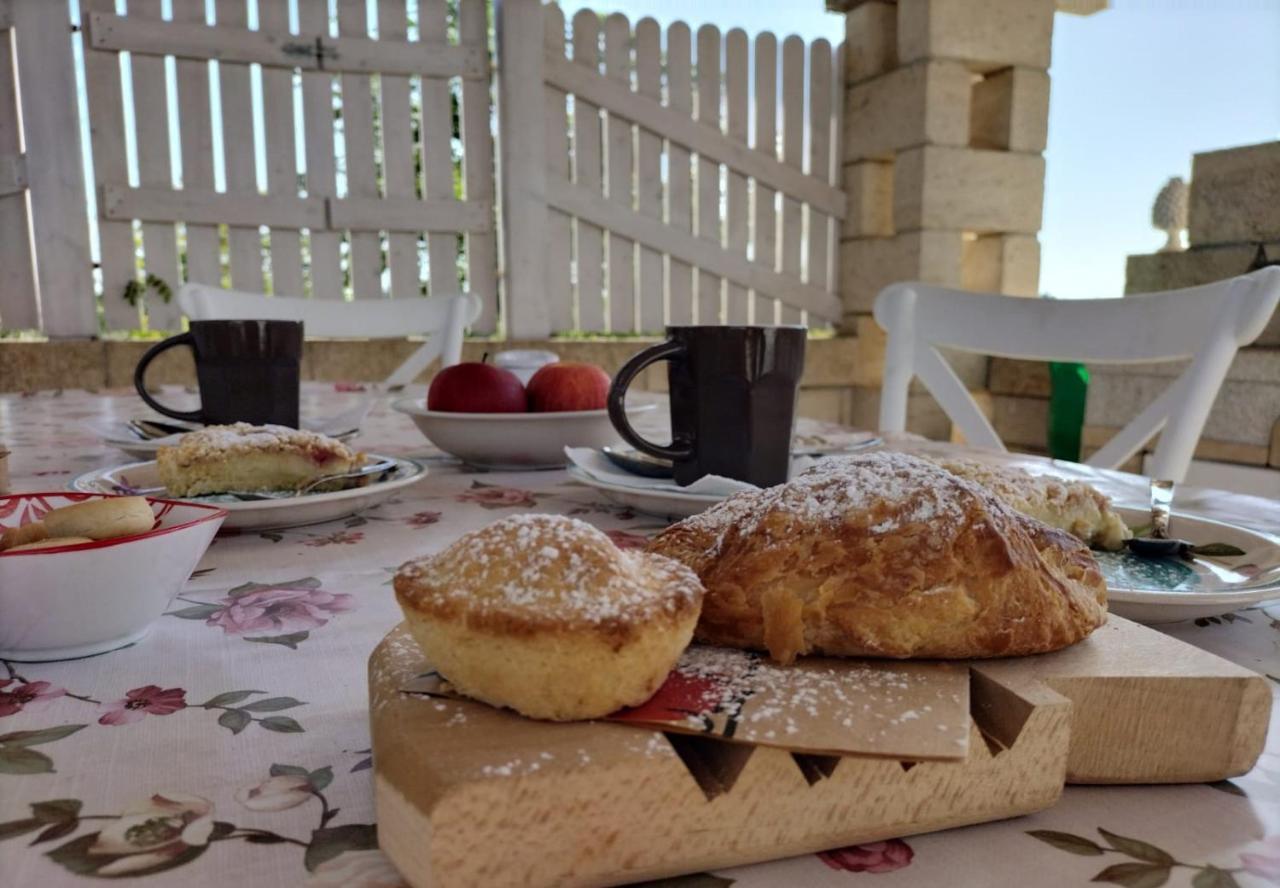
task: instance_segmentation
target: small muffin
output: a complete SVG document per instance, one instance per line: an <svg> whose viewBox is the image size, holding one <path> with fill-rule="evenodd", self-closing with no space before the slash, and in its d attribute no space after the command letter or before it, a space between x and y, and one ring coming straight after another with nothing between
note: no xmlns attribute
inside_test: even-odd
<svg viewBox="0 0 1280 888"><path fill-rule="evenodd" d="M599 717L646 700L659 688L690 640L701 609L703 589L694 572L669 558L638 551L621 551L604 533L577 519L547 515L525 515L508 518L464 536L438 554L402 565L393 584L412 634L434 667L462 693L495 706L507 706L529 717L562 721Z"/></svg>

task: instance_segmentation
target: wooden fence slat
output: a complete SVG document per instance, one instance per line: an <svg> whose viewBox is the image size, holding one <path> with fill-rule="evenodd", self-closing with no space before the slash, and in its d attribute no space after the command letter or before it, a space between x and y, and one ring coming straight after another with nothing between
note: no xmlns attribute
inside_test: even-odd
<svg viewBox="0 0 1280 888"><path fill-rule="evenodd" d="M745 31L735 28L727 33L725 54L726 130L728 137L746 145L748 136L748 81L749 45ZM729 251L745 257L749 238L750 209L747 178L729 167L727 172L726 219L726 241ZM731 282L726 285L725 323L739 325L748 324L750 319L749 292L738 284Z"/></svg>
<svg viewBox="0 0 1280 888"><path fill-rule="evenodd" d="M608 283L609 329L614 332L632 332L636 329L634 243L611 231L608 241ZM611 113L608 117L607 155L609 199L628 208L633 206L632 176L633 172L632 126L630 121ZM605 63L607 76L630 89L631 73L630 44L630 23L624 14L613 13L605 21Z"/></svg>
<svg viewBox="0 0 1280 888"><path fill-rule="evenodd" d="M384 75L381 79L381 117L383 132L383 160L385 189L388 196L416 195L416 179L409 80L405 77ZM391 294L395 299L421 295L420 284L417 232L397 231L388 226L388 262ZM404 44L407 40L406 0L378 0L378 24L380 44Z"/></svg>
<svg viewBox="0 0 1280 888"><path fill-rule="evenodd" d="M604 329L604 305L602 291L603 239L600 227L580 218L577 222L577 246L576 257L578 308L578 324L581 329L595 331ZM603 200L602 185L601 129L598 106L576 95L574 109L574 152L577 183L596 195L597 200ZM580 9L573 18L574 55L573 64L586 69L598 80L598 62L599 18L593 10Z"/></svg>
<svg viewBox="0 0 1280 888"><path fill-rule="evenodd" d="M298 175L295 151L295 128L293 94L293 71L289 69L264 67L262 71L263 116L265 124L267 184L269 194L296 197L298 192ZM295 227L272 227L270 231L270 261L272 293L276 295L303 296L304 292L300 233ZM259 26L260 30L287 33L289 24L288 9L289 0L259 0Z"/></svg>
<svg viewBox="0 0 1280 888"><path fill-rule="evenodd" d="M845 87L844 78L847 67L847 44L842 41L836 49L832 67L831 92L833 99L832 117L830 125L832 129L832 143L829 179L833 184L842 182L844 91ZM830 256L828 290L839 294L840 266L841 220L831 217L829 224L828 252ZM843 324L843 315L829 319L834 324Z"/></svg>
<svg viewBox="0 0 1280 888"><path fill-rule="evenodd" d="M792 35L783 42L783 89L781 105L783 118L783 160L786 165L802 172L805 117L805 43L802 38ZM801 272L801 244L803 232L802 202L784 191L782 202L781 239L781 269L784 274L799 277ZM802 323L801 311L784 301L780 303L780 322L785 323Z"/></svg>
<svg viewBox="0 0 1280 888"><path fill-rule="evenodd" d="M523 76L503 76L499 78L502 176L505 324L508 336L524 338L543 338L553 330L546 293L549 279L544 233L548 230L549 213L543 187L547 176L545 107L546 99L543 71L543 41L536 36L545 29L541 4L527 0L496 4L499 68L505 72L524 72Z"/></svg>
<svg viewBox="0 0 1280 888"><path fill-rule="evenodd" d="M572 257L572 234L570 216L548 207L547 217L545 298L553 332L564 332L574 329L574 300L571 275ZM548 82L544 90L544 113L546 177L568 180L571 176L568 140L567 94ZM552 3L541 8L546 54L563 58L565 51L565 18L558 4Z"/></svg>
<svg viewBox="0 0 1280 888"><path fill-rule="evenodd" d="M131 59L138 170L140 185L148 187L172 187L165 63L160 56L134 54ZM175 293L180 281L175 226L171 223L143 222L142 229L145 269L167 283ZM179 327L180 311L175 301L166 302L156 293L149 291L145 297L145 309L149 328L159 330L171 330ZM129 5L130 17L137 21L161 20L161 0L133 0Z"/></svg>
<svg viewBox="0 0 1280 888"><path fill-rule="evenodd" d="M290 195L263 195L256 192L242 193L223 193L199 189L138 188L107 182L100 186L100 214L107 220L135 219L159 222L187 221L205 225L226 224L233 227L246 228L261 225L296 229L309 226L322 227L326 222L325 200L318 197L303 198Z"/></svg>
<svg viewBox="0 0 1280 888"><path fill-rule="evenodd" d="M641 214L660 221L662 216L663 187L661 169L662 139L650 130L638 126L637 141L638 152L636 170L637 207ZM639 331L648 333L661 332L664 322L665 285L662 253L641 244L639 251ZM639 94L660 102L661 94L661 31L655 19L646 17L635 24L637 87Z"/></svg>
<svg viewBox="0 0 1280 888"><path fill-rule="evenodd" d="M768 293L783 294L795 305L826 318L838 317L841 309L839 299L833 295L800 280L751 262L721 247L693 238L669 226L607 201L600 201L594 192L569 182L548 180L547 197L549 203L595 224L666 252L675 260L705 268L716 275L732 279L744 286Z"/></svg>
<svg viewBox="0 0 1280 888"><path fill-rule="evenodd" d="M490 231L493 209L491 205L479 202L446 200L425 200L404 196L391 196L377 199L354 198L329 199L328 223L332 228L362 231L414 232L415 243L419 232L428 232L456 238L457 233Z"/></svg>
<svg viewBox="0 0 1280 888"><path fill-rule="evenodd" d="M7 329L26 329L39 327L39 314L25 188L25 164L18 164L20 146L16 84L13 74L12 30L0 29L0 161L10 158L15 160L13 173L10 177L15 188L8 193L0 183L0 325ZM0 164L0 179L4 178L4 164Z"/></svg>
<svg viewBox="0 0 1280 888"><path fill-rule="evenodd" d="M126 157L120 59L117 53L93 51L87 48L84 55L94 173L96 181L127 181L127 161ZM122 295L127 284L136 279L135 254L132 225L127 221L109 221L101 217L98 223L104 324L108 330L135 329L140 326L140 307L128 305ZM89 0L84 5L86 18L95 10L114 11L114 0Z"/></svg>
<svg viewBox="0 0 1280 888"><path fill-rule="evenodd" d="M226 189L229 194L257 195L257 186L254 151L248 149L253 143L254 126L249 67L245 64L231 64L219 63L222 112L222 136L226 173ZM261 236L256 225L231 225L228 235L232 288L252 292L264 291ZM217 5L218 24L226 28L247 29L247 9L243 0L225 1Z"/></svg>
<svg viewBox="0 0 1280 888"><path fill-rule="evenodd" d="M668 105L682 120L692 114L691 54L691 37L689 27L682 22L676 22L669 26L667 35ZM692 238L692 213L690 152L685 146L668 138L668 225ZM669 260L669 284L668 323L676 325L693 323L693 307L692 270L689 264L678 260L672 255ZM658 131L669 134L669 130L659 129Z"/></svg>
<svg viewBox="0 0 1280 888"><path fill-rule="evenodd" d="M343 73L341 77L343 134L345 151L347 195L354 198L378 198L378 191L374 151L374 121L370 77L361 73ZM381 275L383 259L379 234L368 232L350 232L350 279L355 298L380 298L383 294ZM367 37L366 5L364 0L338 0L338 25L341 34Z"/></svg>
<svg viewBox="0 0 1280 888"><path fill-rule="evenodd" d="M831 146L832 137L833 87L832 55L830 44L825 40L818 39L810 46L809 87L809 110L810 132L809 175L830 182L832 161ZM829 217L816 208L808 206L808 234L807 281L830 292L831 273L828 266L831 246Z"/></svg>
<svg viewBox="0 0 1280 888"><path fill-rule="evenodd" d="M333 100L333 76L323 72L303 71L302 76L306 176L307 196L324 199L336 195L334 159ZM340 255L341 233L312 227L308 234L310 293L315 298L340 299L344 297L344 282ZM313 1L300 3L298 9L300 29L304 32L328 33L328 4Z"/></svg>
<svg viewBox="0 0 1280 888"><path fill-rule="evenodd" d="M442 78L423 76L422 81L422 117L421 124L425 199L444 200L454 198L452 147L452 116L449 81ZM450 294L458 292L458 243L455 235L428 232L427 240L431 294ZM447 9L445 0L420 0L419 23L421 40L433 42L444 42L447 32Z"/></svg>
<svg viewBox="0 0 1280 888"><path fill-rule="evenodd" d="M692 119L689 113L677 113L674 108L663 106L564 60L549 56L544 60L547 80L599 108L617 113L643 127L649 128L684 148L734 168L746 175L765 181L773 190L783 190L800 200L816 204L826 212L843 218L846 210L844 193L839 189L805 175L762 150L744 147L721 132ZM776 60L776 41L769 35L774 47Z"/></svg>
<svg viewBox="0 0 1280 888"><path fill-rule="evenodd" d="M178 59L176 63L183 188L211 192L214 187L212 130L210 111L209 65L205 61ZM186 280L215 286L221 283L221 245L217 226L200 224L188 221L186 225ZM173 0L173 16L175 21L203 24L206 20L205 0Z"/></svg>
<svg viewBox="0 0 1280 888"><path fill-rule="evenodd" d="M776 39L772 33L764 32L758 35L755 42L755 101L756 117L755 150L760 153L776 154L777 65ZM755 184L754 257L757 264L772 271L776 268L776 234L775 191L757 178ZM776 301L757 292L753 305L752 321L756 324L776 324Z"/></svg>
<svg viewBox="0 0 1280 888"><path fill-rule="evenodd" d="M714 25L703 25L697 32L698 123L720 131L721 77L720 51L721 47L720 32ZM716 160L700 154L697 169L698 193L698 237L717 246L721 245L720 168ZM722 300L720 279L703 269L698 273L697 288L697 321L700 325L721 323Z"/></svg>
<svg viewBox="0 0 1280 888"><path fill-rule="evenodd" d="M465 79L462 84L462 104L463 170L466 201L478 203L486 209L486 228L468 232L466 253L468 291L481 302L481 311L471 331L479 335L496 332L498 311L496 237L493 207L494 187L493 141L490 125L491 110L489 78ZM488 36L486 0L459 0L459 34L462 45L482 51L487 59Z"/></svg>

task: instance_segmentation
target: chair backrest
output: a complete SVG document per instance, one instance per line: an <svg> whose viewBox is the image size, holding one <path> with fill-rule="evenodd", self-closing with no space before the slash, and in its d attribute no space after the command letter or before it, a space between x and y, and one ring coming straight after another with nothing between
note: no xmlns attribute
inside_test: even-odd
<svg viewBox="0 0 1280 888"><path fill-rule="evenodd" d="M1259 337L1280 298L1280 268L1270 267L1228 280L1193 288L1108 299L1050 300L967 292L918 283L893 284L878 294L874 318L888 333L879 425L888 432L905 428L908 391L912 378L917 376L973 446L1005 450L998 435L938 348L1025 359L1109 363L1139 363L1191 359L1188 369L1087 462L1092 465L1112 469L1126 461L1157 433L1162 433L1151 464L1151 476L1182 481L1208 414L1238 348Z"/></svg>
<svg viewBox="0 0 1280 888"><path fill-rule="evenodd" d="M268 297L262 294L221 289L202 284L186 283L179 290L178 301L184 314L191 320L255 319L303 321L307 334L320 337L351 338L400 338L409 335L428 335L427 342L404 362L384 383L385 388L398 388L410 382L438 355L444 367L459 362L465 329L474 322L481 308L479 300L468 294L413 299L345 301L291 297Z"/></svg>

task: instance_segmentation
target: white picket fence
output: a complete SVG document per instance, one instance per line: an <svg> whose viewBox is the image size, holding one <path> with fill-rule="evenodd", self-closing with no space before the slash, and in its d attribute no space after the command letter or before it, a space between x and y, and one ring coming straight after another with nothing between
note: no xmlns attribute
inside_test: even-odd
<svg viewBox="0 0 1280 888"><path fill-rule="evenodd" d="M455 23L448 22L446 0L418 0L416 40L409 40L405 0L377 0L377 39L369 31L364 0L339 2L335 37L326 0L300 0L295 29L290 29L290 0L259 0L257 29L249 30L244 0L217 0L215 23L206 21L206 0L172 0L172 20L161 20L161 0L129 0L127 15L116 15L116 0L83 0L86 78L99 214L105 320L108 328L138 326L137 309L119 296L139 274L134 262L134 222L140 221L144 270L167 282L190 280L246 290L328 298L403 298L429 291L453 294L459 286L459 234L465 235L466 281L486 307L477 329L494 329L497 297L486 9L484 0L460 0ZM138 183L129 183L122 100L125 75L131 75ZM146 314L152 329L177 326L177 307L147 293ZM460 78L461 139L452 139L451 78ZM180 134L182 187L175 187L168 140ZM214 189L214 140L221 140L226 188ZM254 139L265 142L266 188L260 191ZM454 196L455 146L460 149L463 198ZM170 122L166 88L176 86L179 120ZM166 84L166 58L175 59L176 84ZM298 136L304 141L305 166L296 164ZM210 79L216 81L218 108L210 108ZM261 95L261 120L255 120L253 93ZM183 227L186 251L179 251L177 223ZM453 23L458 40L447 37Z"/></svg>
<svg viewBox="0 0 1280 888"><path fill-rule="evenodd" d="M508 284L509 325L523 336L576 329L618 332L655 331L667 323L762 323L835 320L841 315L833 263L846 204L838 176L842 67L825 39L809 45L794 36L782 42L780 85L777 38L767 32L757 36L752 47L744 31L701 27L694 42L688 25L674 22L664 34L649 17L632 26L623 14L609 15L602 28L597 13L583 9L573 16L569 38L560 7L509 3L498 21L503 104L502 155L508 178L504 192L510 263ZM528 35L544 34L541 49Z"/></svg>
<svg viewBox="0 0 1280 888"><path fill-rule="evenodd" d="M496 201L486 0L338 0L333 20L328 0L80 0L84 74L101 261L96 298L87 291L87 244L77 245L72 214L86 199L67 173L76 171L74 100L63 119L49 111L47 80L60 78L71 91L69 39L49 11L68 0L0 0L0 29L7 10L15 13L15 30L0 30L0 327L43 327L53 335L93 335L104 329L174 329L181 322L175 305L144 283L151 276L174 290L185 280L315 298L400 298L470 289L485 306L474 332L537 337L559 332L654 332L667 323L826 322L840 318L835 256L845 199L838 185L842 63L828 42L757 35L673 23L664 34L656 22L580 11L567 34L562 10L535 0L502 0L496 7L501 210ZM61 183L24 191L17 119L25 132L28 173L57 139ZM34 82L16 113L7 60L12 32ZM58 261L41 252L41 220L47 232L71 232ZM504 262L500 273L494 216L503 218ZM63 45L46 59L36 40Z"/></svg>

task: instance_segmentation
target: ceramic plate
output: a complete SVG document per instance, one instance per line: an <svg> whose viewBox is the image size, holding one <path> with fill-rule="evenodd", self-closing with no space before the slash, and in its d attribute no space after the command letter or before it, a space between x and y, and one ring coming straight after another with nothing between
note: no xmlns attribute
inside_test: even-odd
<svg viewBox="0 0 1280 888"><path fill-rule="evenodd" d="M628 506L639 512L666 518L676 519L698 514L727 497L719 495L698 495L660 489L646 489L601 481L575 466L571 465L566 469L571 479L600 491L608 499L621 505Z"/></svg>
<svg viewBox="0 0 1280 888"><path fill-rule="evenodd" d="M1197 555L1192 561L1179 558L1147 559L1126 552L1095 552L1109 587L1109 610L1120 616L1149 624L1179 621L1231 612L1280 597L1280 539L1242 527L1174 511L1171 516L1170 534L1201 547L1217 543L1244 552L1236 555ZM1132 528L1150 523L1147 509L1116 507L1117 511Z"/></svg>
<svg viewBox="0 0 1280 888"><path fill-rule="evenodd" d="M282 495L276 498L246 501L231 495L216 495L182 498L186 501L213 505L226 509L229 513L223 525L224 529L263 530L302 526L343 518L384 501L397 491L426 477L426 467L412 460L375 454L365 454L372 461L387 460L395 465L386 475L364 487L324 493L310 493L298 496ZM71 489L88 493L131 493L138 490L161 486L157 465L153 460L85 473L71 481Z"/></svg>

